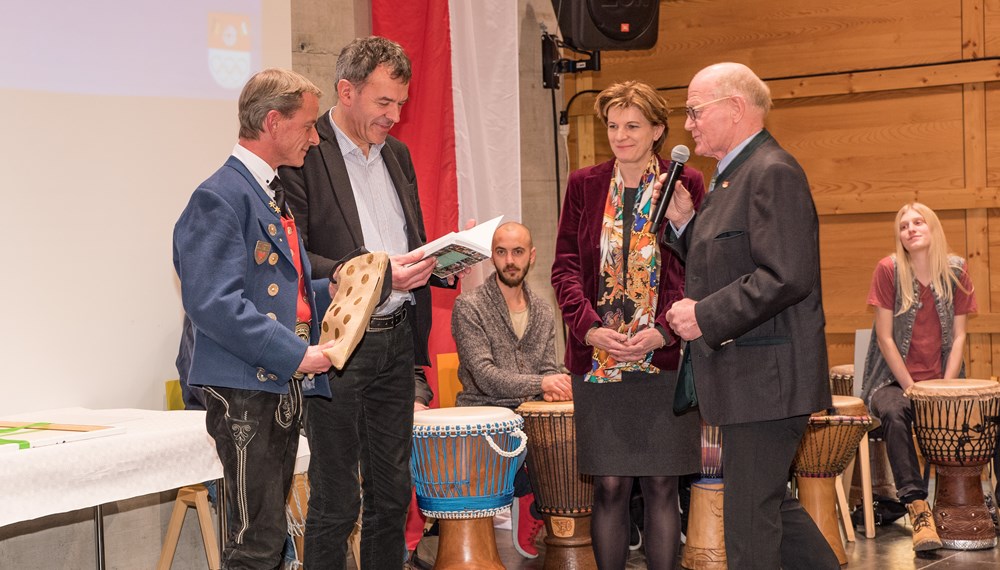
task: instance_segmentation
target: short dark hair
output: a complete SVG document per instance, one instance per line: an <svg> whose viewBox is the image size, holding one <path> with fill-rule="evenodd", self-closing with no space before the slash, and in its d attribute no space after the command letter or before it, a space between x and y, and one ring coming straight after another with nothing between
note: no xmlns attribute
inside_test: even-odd
<svg viewBox="0 0 1000 570"><path fill-rule="evenodd" d="M337 84L342 78L359 87L364 85L371 74L379 65L386 65L391 79L400 79L403 83L408 84L412 75L411 62L401 46L392 40L377 36L372 36L364 38L357 38L347 45L341 52L337 60L335 80Z"/></svg>

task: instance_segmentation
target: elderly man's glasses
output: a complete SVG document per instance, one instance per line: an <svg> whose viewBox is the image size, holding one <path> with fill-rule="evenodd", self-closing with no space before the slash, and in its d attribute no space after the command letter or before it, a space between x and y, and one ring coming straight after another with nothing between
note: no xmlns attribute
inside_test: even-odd
<svg viewBox="0 0 1000 570"><path fill-rule="evenodd" d="M702 108L721 101L734 97L731 94L730 96L726 96L693 106L686 106L685 111L687 116L691 121L695 122L699 120Z"/></svg>

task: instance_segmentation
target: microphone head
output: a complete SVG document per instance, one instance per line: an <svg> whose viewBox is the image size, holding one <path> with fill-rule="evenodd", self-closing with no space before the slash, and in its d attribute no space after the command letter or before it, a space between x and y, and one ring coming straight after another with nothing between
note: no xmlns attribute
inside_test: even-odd
<svg viewBox="0 0 1000 570"><path fill-rule="evenodd" d="M684 145L678 145L672 148L671 155L671 159L676 162L681 163L686 163L690 157L690 151L688 147Z"/></svg>

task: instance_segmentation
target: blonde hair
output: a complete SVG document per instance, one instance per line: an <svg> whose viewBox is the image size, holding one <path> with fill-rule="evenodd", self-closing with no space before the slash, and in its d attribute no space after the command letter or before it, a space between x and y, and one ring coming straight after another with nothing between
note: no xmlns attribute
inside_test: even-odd
<svg viewBox="0 0 1000 570"><path fill-rule="evenodd" d="M668 108L666 101L652 86L635 80L612 84L597 95L594 106L595 112L607 127L608 121L608 111L613 107L627 108L634 107L638 109L646 119L654 126L663 126L664 130L658 139L653 142L652 149L653 153L659 153L663 146L669 129L667 122Z"/></svg>
<svg viewBox="0 0 1000 570"><path fill-rule="evenodd" d="M904 313L910 309L916 301L912 284L914 276L910 254L903 245L899 228L902 217L911 210L916 212L922 216L929 230L930 243L928 252L931 272L930 288L947 304L953 303L953 284L968 293L951 266L945 233L938 217L932 209L918 202L912 202L901 207L895 218L895 236L897 273L900 285L898 289L902 297L900 310L897 315Z"/></svg>

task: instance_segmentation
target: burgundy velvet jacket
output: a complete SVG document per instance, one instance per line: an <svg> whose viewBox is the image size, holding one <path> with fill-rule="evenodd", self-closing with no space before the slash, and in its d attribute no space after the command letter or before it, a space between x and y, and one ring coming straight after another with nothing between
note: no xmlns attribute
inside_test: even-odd
<svg viewBox="0 0 1000 570"><path fill-rule="evenodd" d="M592 347L586 345L583 340L588 330L602 322L595 308L597 299L600 274L600 242L603 214L607 200L614 164L614 159L607 162L575 171L570 175L560 217L551 281L565 322L569 332L566 345L565 365L572 374L586 374L592 367ZM661 257L660 282L655 323L668 332L673 341L665 347L654 352L652 364L663 370L677 369L679 350L678 339L670 329L664 315L674 302L683 298L684 270L681 262L670 249L663 246L662 240L658 240ZM685 165L680 178L683 184L691 193L696 210L701 204L705 193L703 174ZM667 172L670 163L659 157L661 172ZM671 231L669 222L661 222L660 233Z"/></svg>

